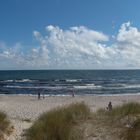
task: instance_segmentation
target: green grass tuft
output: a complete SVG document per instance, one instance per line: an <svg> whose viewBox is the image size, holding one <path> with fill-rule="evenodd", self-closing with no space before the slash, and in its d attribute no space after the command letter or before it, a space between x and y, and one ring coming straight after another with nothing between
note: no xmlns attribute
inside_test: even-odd
<svg viewBox="0 0 140 140"><path fill-rule="evenodd" d="M140 118L138 119L137 120L133 122L132 127L131 127L126 130L124 138L127 140L140 140Z"/></svg>
<svg viewBox="0 0 140 140"><path fill-rule="evenodd" d="M10 122L9 122L5 113L1 112L0 113L0 140L3 140L4 138L4 134L8 134L9 132L9 128L8 130L9 126Z"/></svg>
<svg viewBox="0 0 140 140"><path fill-rule="evenodd" d="M121 106L114 107L112 111L108 111L103 109L98 110L97 113L98 118L100 121L101 122L105 122L104 125L112 126L115 128L119 127L118 128L119 130L122 129L122 132L121 137L125 140L140 140L140 105L139 103L135 103L131 102L131 103L124 104Z"/></svg>
<svg viewBox="0 0 140 140"><path fill-rule="evenodd" d="M39 118L26 133L27 137L27 140L78 140L78 136L80 140L81 138L78 133L72 132L72 128L80 121L82 121L88 118L90 114L90 111L88 107L83 103L79 103L75 104L72 104L66 107L59 108L55 109L43 114ZM81 133L80 136L82 135ZM79 132L81 132L80 130Z"/></svg>
<svg viewBox="0 0 140 140"><path fill-rule="evenodd" d="M113 109L113 110L109 112L109 115L114 116L119 116L123 117L129 115L135 115L140 114L140 104L139 103L135 103L131 102L131 103L124 104L121 106L119 106Z"/></svg>
<svg viewBox="0 0 140 140"><path fill-rule="evenodd" d="M140 105L139 103L135 103L131 102L129 103L123 104L122 106L118 106L112 109L112 111L108 111L103 109L99 109L97 112L97 116L98 115L102 117L106 118L106 117L111 120L115 120L115 121L119 119L119 120L126 117L133 116L139 116L140 112Z"/></svg>

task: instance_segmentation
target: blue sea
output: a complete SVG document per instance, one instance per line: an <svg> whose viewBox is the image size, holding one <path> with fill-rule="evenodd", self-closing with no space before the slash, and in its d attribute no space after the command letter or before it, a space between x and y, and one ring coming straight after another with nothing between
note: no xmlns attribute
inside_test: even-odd
<svg viewBox="0 0 140 140"><path fill-rule="evenodd" d="M34 95L41 91L42 94L51 95L69 95L73 92L77 95L85 95L89 94L96 95L106 95L127 94L136 94L140 93L140 70L23 70L19 71L15 70L17 71L0 71L0 94L32 94Z"/></svg>

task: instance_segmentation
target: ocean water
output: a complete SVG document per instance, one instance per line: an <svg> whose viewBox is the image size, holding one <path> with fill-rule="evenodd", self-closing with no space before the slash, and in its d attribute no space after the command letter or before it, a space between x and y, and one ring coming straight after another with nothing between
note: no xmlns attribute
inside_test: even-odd
<svg viewBox="0 0 140 140"><path fill-rule="evenodd" d="M106 95L127 94L136 94L140 93L140 70L24 70L22 71L0 71L0 94L34 94L34 95L41 91L42 94L51 95L71 95L74 91L75 95L84 95L88 94L101 95L108 94Z"/></svg>

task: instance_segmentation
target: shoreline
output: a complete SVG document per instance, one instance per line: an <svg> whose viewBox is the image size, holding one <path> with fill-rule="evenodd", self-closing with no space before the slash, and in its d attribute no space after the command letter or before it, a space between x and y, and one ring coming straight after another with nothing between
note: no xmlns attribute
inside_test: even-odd
<svg viewBox="0 0 140 140"><path fill-rule="evenodd" d="M57 107L64 106L68 104L79 102L84 102L89 106L92 111L95 111L99 109L100 108L105 108L107 105L109 101L111 101L113 105L113 106L120 105L124 103L131 102L140 102L140 94L132 94L112 95L75 95L75 97L73 97L70 95L65 95L67 96L61 95L63 96L58 95L52 96L54 95L48 96L45 95L45 99L42 98L42 94L41 97L41 99L39 101L37 95L33 95L17 94L19 95L13 94L7 94L9 95L4 94L2 95L0 95L0 111L2 111L6 112L9 117L12 118L17 118L17 116L22 119L30 119L35 120L40 114L44 112L52 109Z"/></svg>
<svg viewBox="0 0 140 140"><path fill-rule="evenodd" d="M133 95L131 96L140 95L140 92L137 93L130 93L116 94L75 94L75 98L77 95L77 97L84 96L104 96L102 97L111 96L129 96ZM31 96L29 97L33 96L34 97L38 95L36 94L0 94L0 96L21 96L25 97L24 96L26 97ZM69 94L49 94L51 95L47 94L44 94L45 97L70 97L73 95Z"/></svg>

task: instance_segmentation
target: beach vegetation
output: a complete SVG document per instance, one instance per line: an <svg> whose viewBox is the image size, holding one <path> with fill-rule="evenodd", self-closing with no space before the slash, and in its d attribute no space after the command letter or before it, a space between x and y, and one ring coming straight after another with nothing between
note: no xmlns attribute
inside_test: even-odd
<svg viewBox="0 0 140 140"><path fill-rule="evenodd" d="M108 138L112 139L129 140L140 140L140 103L133 103L135 102L126 103L122 105L114 107L110 111L106 109L100 109L96 112L92 113L87 105L86 105L82 102L83 103L78 103L69 105L65 107L60 107L52 110L41 115L26 132L27 140L85 140L89 139L90 140L94 137L98 139L99 138L102 140L108 139Z"/></svg>
<svg viewBox="0 0 140 140"><path fill-rule="evenodd" d="M100 109L98 110L96 115L99 120L99 122L105 122L101 124L108 127L109 128L113 130L107 130L109 131L112 131L116 129L116 130L120 131L120 136L119 134L120 139L127 140L140 140L140 105L139 103L129 102L131 103L127 103L120 106L115 107L115 108L110 111L108 111L104 109ZM112 128L113 126L113 129Z"/></svg>
<svg viewBox="0 0 140 140"><path fill-rule="evenodd" d="M26 131L27 140L82 140L83 138L83 132L78 126L80 123L88 119L90 115L90 110L87 105L86 105L82 102L83 103L78 103L72 104L68 106L54 109L41 115L34 123L29 130Z"/></svg>
<svg viewBox="0 0 140 140"><path fill-rule="evenodd" d="M136 115L140 114L140 104L139 103L135 103L131 102L129 103L123 104L122 106L118 106L113 109L113 110L108 112L108 115L111 117L115 117L113 118L117 117L121 117L120 118L130 115L136 116Z"/></svg>
<svg viewBox="0 0 140 140"><path fill-rule="evenodd" d="M6 114L2 112L0 112L0 140L4 140L4 135L9 135L11 130L10 129L10 123L8 119Z"/></svg>
<svg viewBox="0 0 140 140"><path fill-rule="evenodd" d="M124 139L127 140L140 140L140 118L138 119L137 119L132 123L131 127L130 127L125 131L124 135Z"/></svg>

